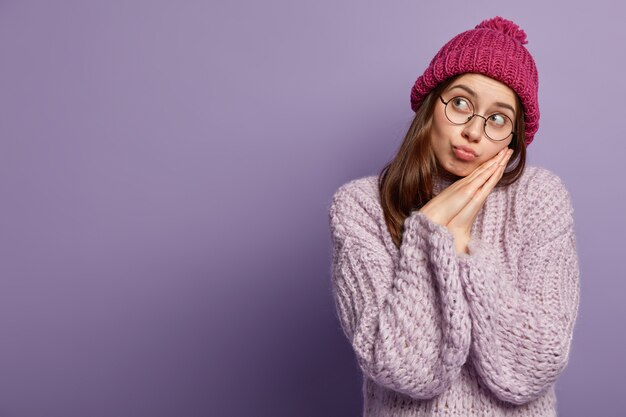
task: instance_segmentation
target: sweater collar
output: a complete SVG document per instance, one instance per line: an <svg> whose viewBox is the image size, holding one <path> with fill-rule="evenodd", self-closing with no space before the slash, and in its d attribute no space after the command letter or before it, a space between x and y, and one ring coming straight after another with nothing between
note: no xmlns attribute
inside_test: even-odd
<svg viewBox="0 0 626 417"><path fill-rule="evenodd" d="M453 177L442 175L436 172L433 176L433 195L437 195L446 188L456 181Z"/></svg>

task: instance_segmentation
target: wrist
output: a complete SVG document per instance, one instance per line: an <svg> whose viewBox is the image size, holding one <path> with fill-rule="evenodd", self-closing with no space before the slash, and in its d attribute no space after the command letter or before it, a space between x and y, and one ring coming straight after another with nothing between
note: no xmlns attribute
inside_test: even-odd
<svg viewBox="0 0 626 417"><path fill-rule="evenodd" d="M455 243L456 251L457 254L467 254L469 253L467 244L459 244Z"/></svg>
<svg viewBox="0 0 626 417"><path fill-rule="evenodd" d="M454 234L454 243L457 254L468 254L469 252L468 245L470 240L470 236L469 235L461 234Z"/></svg>

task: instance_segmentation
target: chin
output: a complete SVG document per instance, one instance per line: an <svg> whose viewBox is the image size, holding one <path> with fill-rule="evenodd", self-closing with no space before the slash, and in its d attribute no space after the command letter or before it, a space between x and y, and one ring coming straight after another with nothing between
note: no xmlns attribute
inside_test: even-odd
<svg viewBox="0 0 626 417"><path fill-rule="evenodd" d="M459 166L453 162L444 167L447 172L455 176L460 177L465 177L471 173L476 167L472 165L463 166Z"/></svg>

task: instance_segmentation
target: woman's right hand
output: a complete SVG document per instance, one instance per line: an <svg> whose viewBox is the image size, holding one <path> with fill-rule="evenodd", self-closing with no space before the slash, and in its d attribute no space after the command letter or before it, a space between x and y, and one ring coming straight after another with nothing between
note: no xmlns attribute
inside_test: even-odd
<svg viewBox="0 0 626 417"><path fill-rule="evenodd" d="M504 169L499 170L503 161L506 166L506 162L512 153L512 151L505 148L493 157L479 166L469 175L453 183L432 199L419 210L421 212L434 222L447 227L452 220L470 203L477 203L479 210L484 202L488 194L495 185L503 173ZM488 192L478 193L487 182L492 179L489 190L482 190ZM498 178L492 178L498 171L500 174Z"/></svg>

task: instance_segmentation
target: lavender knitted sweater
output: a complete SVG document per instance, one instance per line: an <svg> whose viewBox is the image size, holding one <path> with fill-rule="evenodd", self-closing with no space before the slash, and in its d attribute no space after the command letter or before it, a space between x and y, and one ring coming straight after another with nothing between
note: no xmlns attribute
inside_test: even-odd
<svg viewBox="0 0 626 417"><path fill-rule="evenodd" d="M579 274L572 208L569 193L556 175L543 168L527 167L519 180L507 187L497 187L491 192L472 227L469 254L456 254L453 236L446 228L433 222L417 210L406 219L402 243L399 249L394 245L384 220L375 176L356 179L341 186L334 195L329 213L333 245L332 260L332 279L334 299L342 329L352 346L363 375L364 417L470 416L556 416L555 380L567 364L579 299ZM436 179L435 194L450 184Z"/></svg>

